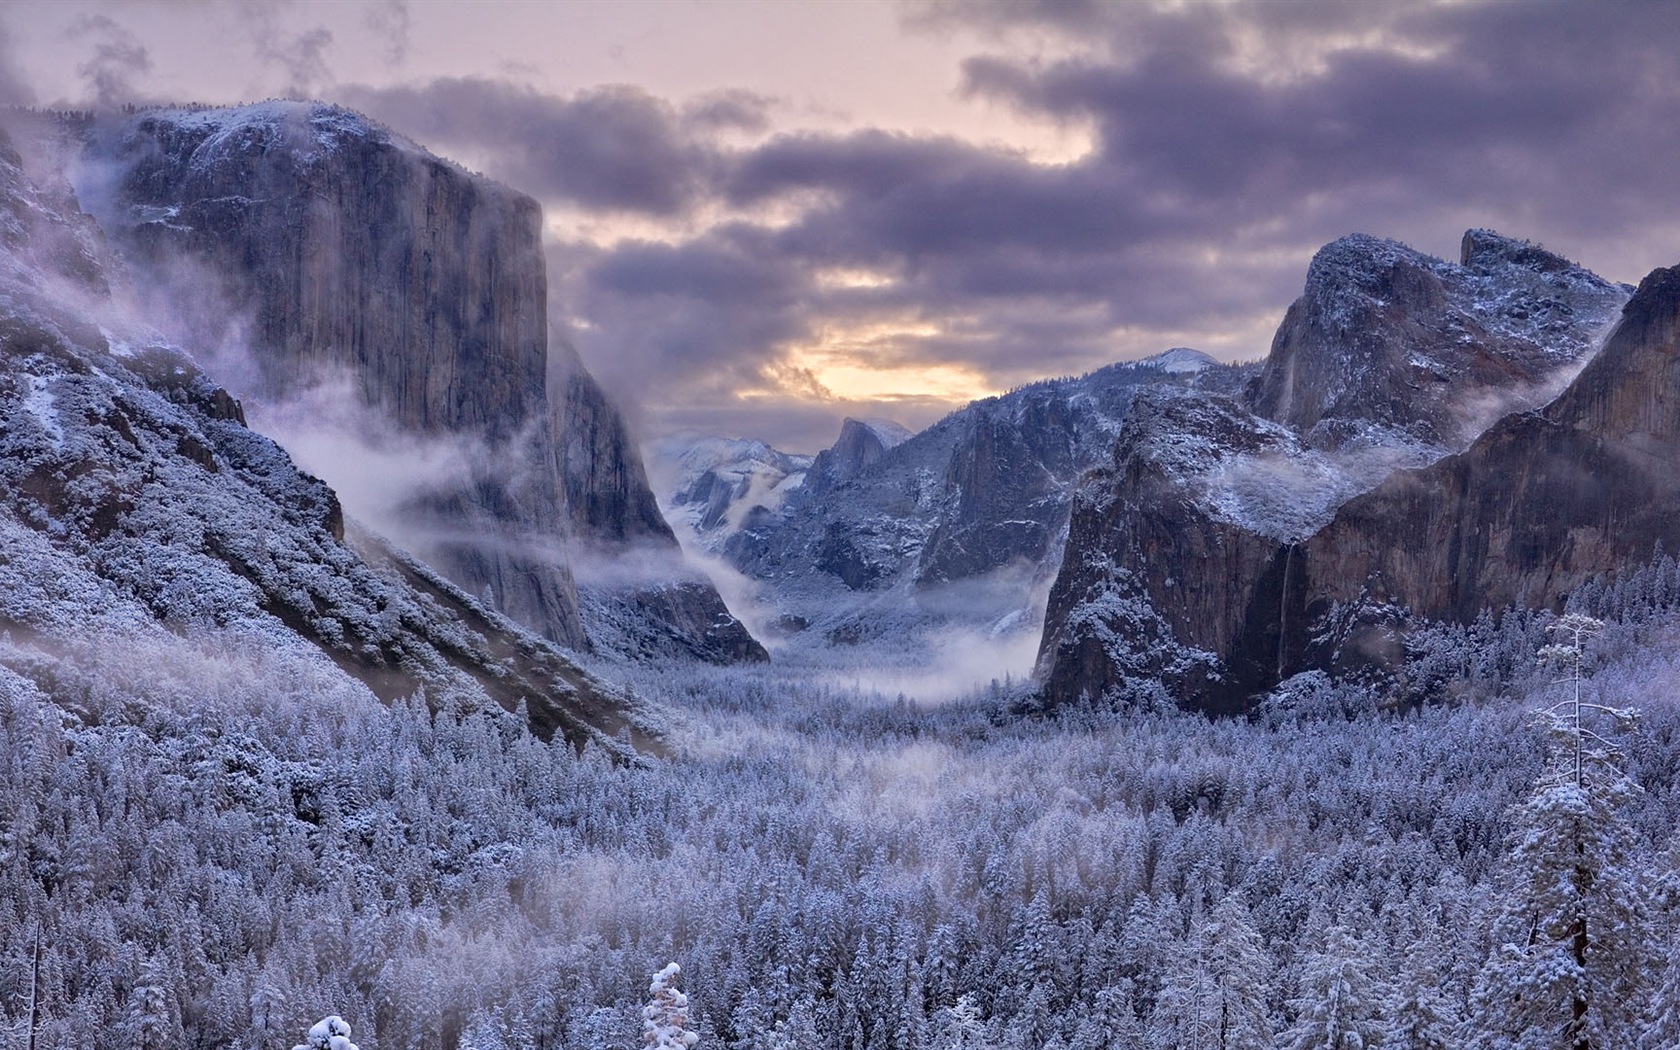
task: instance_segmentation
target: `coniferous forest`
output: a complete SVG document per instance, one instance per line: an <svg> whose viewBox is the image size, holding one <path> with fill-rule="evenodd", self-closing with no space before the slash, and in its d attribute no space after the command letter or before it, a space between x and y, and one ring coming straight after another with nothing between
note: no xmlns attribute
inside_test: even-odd
<svg viewBox="0 0 1680 1050"><path fill-rule="evenodd" d="M308 656L158 630L50 654L8 636L3 680L0 874L0 1046L290 1046L324 1015L349 1017L361 1047L622 1048L641 1039L651 976L676 961L687 998L682 1029L712 1047L1671 1047L1680 1036L1680 905L1674 635L1680 628L1680 568L1667 558L1616 585L1584 588L1568 618L1519 612L1419 633L1403 674L1352 685L1311 673L1286 681L1251 718L1216 720L1132 701L1035 716L1009 684L938 707L800 680L771 668L632 670L641 701L666 712L663 755L538 740L510 714L405 701L387 707L329 681ZM118 684L135 659L161 670L145 687Z"/></svg>

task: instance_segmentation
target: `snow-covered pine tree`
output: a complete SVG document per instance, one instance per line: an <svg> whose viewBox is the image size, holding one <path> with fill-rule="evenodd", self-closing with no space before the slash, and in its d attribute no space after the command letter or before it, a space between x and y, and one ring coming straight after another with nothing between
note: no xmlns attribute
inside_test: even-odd
<svg viewBox="0 0 1680 1050"><path fill-rule="evenodd" d="M1431 937L1414 945L1408 952L1395 979L1386 1010L1388 1019L1383 1050L1451 1050L1456 1044L1455 1030L1457 1026L1453 1006L1442 989L1443 977L1434 955L1441 947Z"/></svg>
<svg viewBox="0 0 1680 1050"><path fill-rule="evenodd" d="M1382 996L1370 975L1361 945L1346 927L1339 925L1329 928L1323 949L1308 956L1301 980L1300 995L1289 1002L1298 1020L1284 1036L1282 1045L1290 1050L1370 1050L1383 1044Z"/></svg>
<svg viewBox="0 0 1680 1050"><path fill-rule="evenodd" d="M1211 913L1199 917L1165 977L1151 1020L1151 1045L1163 1048L1196 1048L1200 1050L1268 1050L1273 1044L1273 1030L1267 1006L1272 995L1271 963L1257 933L1248 922L1247 909L1236 893L1225 896Z"/></svg>
<svg viewBox="0 0 1680 1050"><path fill-rule="evenodd" d="M966 992L960 996L955 1004L942 1010L943 1031L940 1046L945 1050L977 1050L985 1044L985 1027L981 1017L981 1009Z"/></svg>
<svg viewBox="0 0 1680 1050"><path fill-rule="evenodd" d="M291 1050L360 1050L350 1039L352 1027L339 1016L331 1015L319 1021L308 1030L305 1042L294 1046Z"/></svg>
<svg viewBox="0 0 1680 1050"><path fill-rule="evenodd" d="M687 996L676 987L681 970L677 963L672 962L653 975L649 990L650 999L643 1012L645 1045L652 1050L688 1050L698 1042L700 1036L688 1028L689 1020Z"/></svg>
<svg viewBox="0 0 1680 1050"><path fill-rule="evenodd" d="M1540 714L1552 740L1547 767L1515 816L1504 901L1496 925L1495 946L1478 983L1475 1014L1466 1033L1466 1044L1506 1046L1514 1050L1607 1050L1637 1046L1649 997L1648 979L1655 969L1648 919L1631 859L1631 830L1621 813L1639 789L1626 775L1619 746L1592 726L1608 721L1625 730L1636 722L1636 712L1583 700L1583 667L1589 643L1601 622L1574 612L1559 619L1549 630L1554 642L1541 649L1541 659L1558 668L1565 698Z"/></svg>

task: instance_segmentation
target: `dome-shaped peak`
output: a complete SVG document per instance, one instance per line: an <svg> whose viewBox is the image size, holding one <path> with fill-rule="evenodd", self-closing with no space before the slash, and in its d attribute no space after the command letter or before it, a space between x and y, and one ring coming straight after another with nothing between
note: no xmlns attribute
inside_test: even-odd
<svg viewBox="0 0 1680 1050"><path fill-rule="evenodd" d="M1306 284L1307 294L1335 292L1358 291L1380 296L1399 270L1435 272L1446 266L1444 262L1397 241L1361 233L1355 233L1340 238L1322 247L1314 256L1309 266Z"/></svg>
<svg viewBox="0 0 1680 1050"><path fill-rule="evenodd" d="M1170 374L1181 374L1198 373L1218 365L1218 361L1204 352L1189 347L1174 347L1150 357L1144 358L1136 362L1136 366L1154 368Z"/></svg>

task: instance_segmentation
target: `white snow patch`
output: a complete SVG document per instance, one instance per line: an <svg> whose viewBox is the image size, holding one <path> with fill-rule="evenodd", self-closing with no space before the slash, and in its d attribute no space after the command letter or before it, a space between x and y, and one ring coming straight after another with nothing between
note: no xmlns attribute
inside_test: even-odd
<svg viewBox="0 0 1680 1050"><path fill-rule="evenodd" d="M55 449L62 448L65 436L58 418L55 397L50 388L47 377L31 375L27 377L29 388L22 398L23 407L33 416L37 423L48 436Z"/></svg>

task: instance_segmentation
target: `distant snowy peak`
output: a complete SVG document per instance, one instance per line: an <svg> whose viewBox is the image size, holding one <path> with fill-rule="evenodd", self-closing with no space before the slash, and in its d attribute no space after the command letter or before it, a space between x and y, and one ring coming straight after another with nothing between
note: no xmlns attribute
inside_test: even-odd
<svg viewBox="0 0 1680 1050"><path fill-rule="evenodd" d="M814 457L781 452L762 440L684 435L658 442L651 451L656 460L674 465L681 471L676 480L679 487L690 484L708 471L734 473L759 465L787 473L808 468Z"/></svg>
<svg viewBox="0 0 1680 1050"><path fill-rule="evenodd" d="M817 456L812 469L819 479L833 481L853 476L877 461L889 450L902 444L913 436L912 432L896 422L879 418L859 419L847 417L843 422L840 434L834 445Z"/></svg>
<svg viewBox="0 0 1680 1050"><path fill-rule="evenodd" d="M1134 367L1155 369L1165 373L1177 375L1200 373L1210 368L1219 366L1220 362L1204 352L1186 347L1176 347L1134 362Z"/></svg>
<svg viewBox="0 0 1680 1050"><path fill-rule="evenodd" d="M661 480L660 487L666 501L668 518L687 526L687 531L706 548L715 549L754 516L778 513L789 494L802 486L814 457L784 453L759 440L684 436L658 442L649 449L652 470Z"/></svg>

